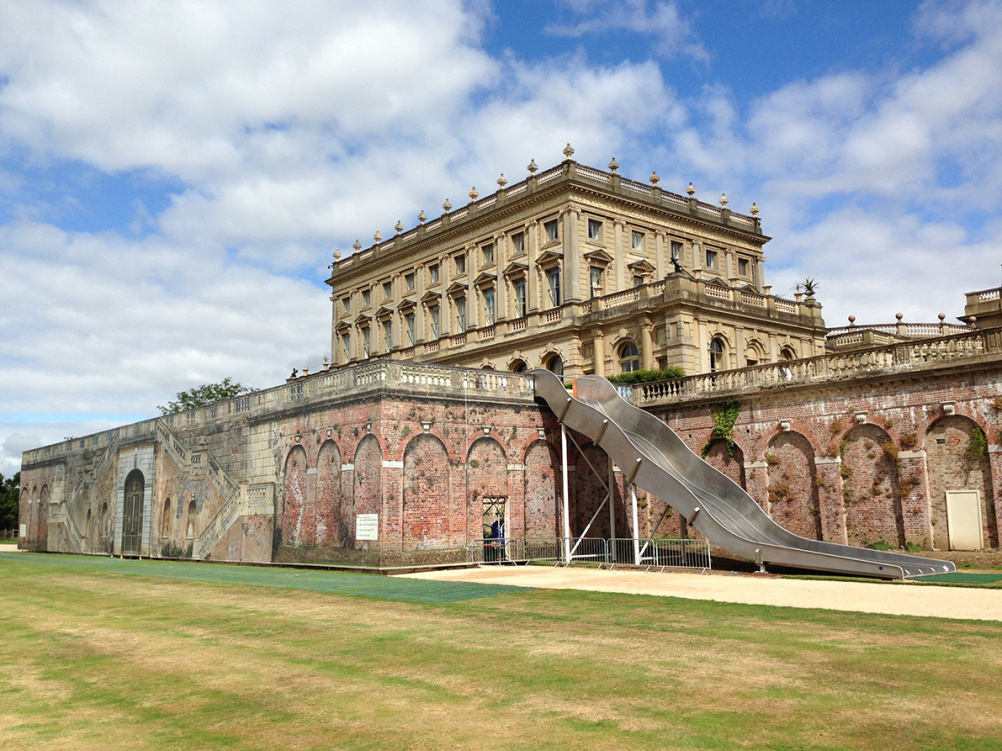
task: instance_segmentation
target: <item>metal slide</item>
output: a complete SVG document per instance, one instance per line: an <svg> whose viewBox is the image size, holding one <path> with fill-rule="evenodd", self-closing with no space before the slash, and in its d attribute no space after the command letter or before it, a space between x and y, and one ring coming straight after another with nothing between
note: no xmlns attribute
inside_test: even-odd
<svg viewBox="0 0 1002 751"><path fill-rule="evenodd" d="M621 398L613 384L599 376L586 376L576 380L576 399L566 389L561 379L547 370L533 370L536 396L543 399L564 425L589 437L611 457L627 479L670 504L714 544L736 555L753 560L761 566L769 564L891 579L913 578L956 571L952 562L813 540L795 535L776 524L741 487L695 454L665 423Z"/></svg>

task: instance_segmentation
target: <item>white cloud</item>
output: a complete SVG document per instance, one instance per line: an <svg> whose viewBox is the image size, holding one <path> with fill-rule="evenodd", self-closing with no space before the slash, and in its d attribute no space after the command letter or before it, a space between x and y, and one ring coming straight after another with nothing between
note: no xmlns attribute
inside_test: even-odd
<svg viewBox="0 0 1002 751"><path fill-rule="evenodd" d="M585 18L572 24L550 24L546 30L553 35L575 37L618 30L623 30L655 37L655 52L666 59L684 57L694 62L707 63L710 59L710 55L686 18L681 14L677 3L657 0L652 4L645 0L563 0L564 5Z"/></svg>

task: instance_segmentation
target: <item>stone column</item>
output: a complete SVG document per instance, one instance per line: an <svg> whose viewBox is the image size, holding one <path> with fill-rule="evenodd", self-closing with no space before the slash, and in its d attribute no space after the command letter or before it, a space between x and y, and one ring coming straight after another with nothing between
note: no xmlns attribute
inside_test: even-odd
<svg viewBox="0 0 1002 751"><path fill-rule="evenodd" d="M507 316L507 292L503 272L506 263L508 238L504 233L499 233L494 236L495 248L495 265L496 273L495 296L495 322Z"/></svg>
<svg viewBox="0 0 1002 751"><path fill-rule="evenodd" d="M649 318L645 318L642 323L641 328L641 367L646 370L653 369L655 363L653 351L653 326L652 322Z"/></svg>
<svg viewBox="0 0 1002 751"><path fill-rule="evenodd" d="M563 249L564 281L563 302L579 301L580 273L580 259L578 229L578 221L579 215L576 209L568 209L563 215L563 227L564 235L562 245Z"/></svg>
<svg viewBox="0 0 1002 751"><path fill-rule="evenodd" d="M467 292L466 307L467 329L478 327L479 316L478 314L479 302L474 281L481 261L480 255L482 250L476 245L468 245L466 250L467 260L466 268L467 272Z"/></svg>
<svg viewBox="0 0 1002 751"><path fill-rule="evenodd" d="M614 248L613 252L614 260L614 280L615 286L613 291L618 292L625 289L625 256L624 237L625 221L616 218L615 223Z"/></svg>
<svg viewBox="0 0 1002 751"><path fill-rule="evenodd" d="M539 234L541 230L539 222L532 219L527 225L525 238L528 268L526 272L526 306L527 314L538 310L538 295L537 272L535 264L539 246Z"/></svg>
<svg viewBox="0 0 1002 751"><path fill-rule="evenodd" d="M600 329L596 329L593 333L594 357L594 371L596 375L605 376L605 360L606 354L604 332Z"/></svg>
<svg viewBox="0 0 1002 751"><path fill-rule="evenodd" d="M659 231L655 233L655 267L654 282L664 278L669 271L670 261L666 262L665 255L666 233Z"/></svg>

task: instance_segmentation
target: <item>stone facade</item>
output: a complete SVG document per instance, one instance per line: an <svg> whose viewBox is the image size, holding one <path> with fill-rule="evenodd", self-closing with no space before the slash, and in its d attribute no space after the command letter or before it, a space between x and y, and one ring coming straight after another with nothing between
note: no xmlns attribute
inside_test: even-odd
<svg viewBox="0 0 1002 751"><path fill-rule="evenodd" d="M442 215L405 232L399 222L396 235L364 249L356 242L356 253L332 263L332 365L337 368L377 357L512 371L538 367L561 370L571 377L589 373L610 375L634 369L677 366L692 374L822 354L825 344L821 306L810 297L787 300L773 296L765 280L763 246L766 242L758 218L730 212L724 198L715 206L661 190L655 174L647 185L620 178L614 163L608 173L578 164L569 156L562 164L528 179L480 199L474 192L468 205Z"/></svg>

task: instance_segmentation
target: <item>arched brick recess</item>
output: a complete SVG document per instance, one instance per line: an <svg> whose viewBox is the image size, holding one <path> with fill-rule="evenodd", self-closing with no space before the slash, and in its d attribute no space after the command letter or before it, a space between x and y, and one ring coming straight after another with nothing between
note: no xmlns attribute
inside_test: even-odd
<svg viewBox="0 0 1002 751"><path fill-rule="evenodd" d="M746 488L744 464L744 454L739 445L733 447L733 455L729 455L726 441L718 439L713 441L705 460L715 468L720 471L741 487Z"/></svg>
<svg viewBox="0 0 1002 751"><path fill-rule="evenodd" d="M861 545L883 541L902 548L905 542L903 511L900 499L899 480L894 445L889 435L875 424L857 425L846 434L841 447L843 490L848 544Z"/></svg>
<svg viewBox="0 0 1002 751"><path fill-rule="evenodd" d="M822 529L818 491L815 481L815 453L808 439L800 433L790 431L779 433L770 440L767 448L769 513L775 521L792 533L811 539L822 539Z"/></svg>
<svg viewBox="0 0 1002 751"><path fill-rule="evenodd" d="M300 446L294 446L286 457L283 489L281 523L281 544L287 546L300 546L308 543L305 537L305 517L308 513L312 517L312 509L309 504L306 484L307 474L307 459L305 450Z"/></svg>
<svg viewBox="0 0 1002 751"><path fill-rule="evenodd" d="M927 430L925 440L929 495L934 542L934 548L949 549L949 539L946 509L946 490L978 490L981 496L984 542L987 547L998 547L999 543L997 523L994 506L994 491L989 460L971 447L971 433L978 425L969 418L958 415L942 417L932 423Z"/></svg>
<svg viewBox="0 0 1002 751"><path fill-rule="evenodd" d="M19 513L18 518L20 523L25 523L27 527L30 523L30 512L31 508L30 499L30 493L29 488L25 487L21 490L19 502ZM29 532L28 528L26 528L25 532ZM25 541L27 541L27 534L25 537Z"/></svg>
<svg viewBox="0 0 1002 751"><path fill-rule="evenodd" d="M538 440L531 445L526 452L524 464L525 502L525 528L524 533L526 538L540 538L560 536L560 496L562 484L558 454L549 443L543 440Z"/></svg>
<svg viewBox="0 0 1002 751"><path fill-rule="evenodd" d="M572 536L579 536L584 532L585 528L606 495L606 488L602 485L608 481L609 458L604 451L589 442L582 445L582 452L578 455L574 472L570 519ZM616 511L616 536L625 538L630 536L622 494L618 484L619 476L614 475L613 500ZM610 537L609 508L606 504L595 519L587 533L588 538L600 537L605 538ZM594 472L585 460L586 456L594 468Z"/></svg>
<svg viewBox="0 0 1002 751"><path fill-rule="evenodd" d="M468 485L468 514L470 527L469 534L471 539L477 539L483 535L483 498L488 497L509 497L507 478L507 460L503 447L492 437L484 437L475 441L470 448L467 459Z"/></svg>
<svg viewBox="0 0 1002 751"><path fill-rule="evenodd" d="M340 545L350 536L343 509L344 497L341 486L341 453L336 443L332 440L327 440L322 444L318 454L317 473L317 487L316 506L317 510L316 531L316 544L321 545Z"/></svg>
<svg viewBox="0 0 1002 751"><path fill-rule="evenodd" d="M48 533L47 520L49 508L50 490L47 484L42 487L39 498L38 505L38 511L36 533L36 541L41 545L40 549L44 550L47 542Z"/></svg>
<svg viewBox="0 0 1002 751"><path fill-rule="evenodd" d="M351 529L354 530L354 514L382 513L382 452L378 439L370 434L363 437L356 448L354 463L353 482L353 513L347 521Z"/></svg>
<svg viewBox="0 0 1002 751"><path fill-rule="evenodd" d="M446 545L450 537L450 471L447 450L443 442L436 436L429 433L418 435L408 443L404 451L403 486L403 543L408 547Z"/></svg>

